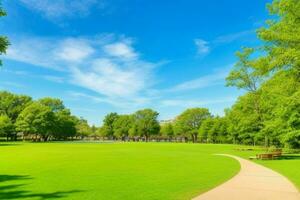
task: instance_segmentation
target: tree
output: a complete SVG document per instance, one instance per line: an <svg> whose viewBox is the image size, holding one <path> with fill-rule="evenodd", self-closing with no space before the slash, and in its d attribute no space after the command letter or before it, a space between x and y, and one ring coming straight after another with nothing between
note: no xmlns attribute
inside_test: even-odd
<svg viewBox="0 0 300 200"><path fill-rule="evenodd" d="M40 99L39 98L38 102L44 105L49 107L51 110L51 111L55 113L61 111L65 109L65 107L62 101L62 100L54 98L48 97Z"/></svg>
<svg viewBox="0 0 300 200"><path fill-rule="evenodd" d="M88 120L86 120L82 118L78 119L76 121L76 135L82 137L89 136L87 135L91 134L91 129L87 121Z"/></svg>
<svg viewBox="0 0 300 200"><path fill-rule="evenodd" d="M119 115L117 119L114 121L113 125L114 135L118 138L122 138L120 139L125 140L125 138L129 136L129 131L133 124L133 116L129 115Z"/></svg>
<svg viewBox="0 0 300 200"><path fill-rule="evenodd" d="M208 118L204 120L203 121L199 129L199 130L198 134L199 132L200 141L204 142L208 142L208 134L212 128L213 126L213 118Z"/></svg>
<svg viewBox="0 0 300 200"><path fill-rule="evenodd" d="M0 115L0 136L6 136L8 141L9 136L14 132L14 126L10 118L6 115Z"/></svg>
<svg viewBox="0 0 300 200"><path fill-rule="evenodd" d="M118 114L113 112L114 113L110 113L106 115L103 121L103 127L102 131L103 135L104 136L108 137L112 139L114 138L114 123L118 118Z"/></svg>
<svg viewBox="0 0 300 200"><path fill-rule="evenodd" d="M31 103L32 101L31 97L24 95L16 95L6 91L2 91L4 92L0 92L0 114L4 114L8 116L14 124L19 114L23 111L25 107Z"/></svg>
<svg viewBox="0 0 300 200"><path fill-rule="evenodd" d="M168 138L170 141L174 135L174 132L172 123L164 123L166 124L162 124L160 130L161 135L164 137Z"/></svg>
<svg viewBox="0 0 300 200"><path fill-rule="evenodd" d="M137 111L134 115L134 121L136 128L137 132L139 135L144 137L146 142L148 141L151 135L155 135L159 133L159 129L160 129L159 123L157 119L159 113L151 109L145 109Z"/></svg>
<svg viewBox="0 0 300 200"><path fill-rule="evenodd" d="M137 126L134 121L131 127L128 132L130 138L134 138L133 139L135 142L137 138L135 138L139 135L138 134Z"/></svg>
<svg viewBox="0 0 300 200"><path fill-rule="evenodd" d="M6 52L6 50L10 43L9 42L8 38L6 36L2 36L1 34L0 39L0 55L5 54ZM1 5L1 0L0 2L0 17L6 16L6 14L5 9L4 11ZM0 66L2 66L2 60L0 60Z"/></svg>
<svg viewBox="0 0 300 200"><path fill-rule="evenodd" d="M193 142L197 142L198 131L200 127L202 122L206 119L211 117L211 114L210 114L208 109L204 108L191 108L186 110L177 117L176 120L177 131L182 133L183 134L187 134L191 136Z"/></svg>
<svg viewBox="0 0 300 200"><path fill-rule="evenodd" d="M53 137L57 139L62 139L66 140L67 138L76 136L77 131L76 126L77 121L76 117L71 115L70 111L68 109L64 109L55 113L55 125L54 129L55 129L53 133Z"/></svg>
<svg viewBox="0 0 300 200"><path fill-rule="evenodd" d="M40 136L43 141L47 141L54 131L55 122L55 118L54 114L49 107L46 106L38 102L34 102L28 106L22 111L18 117L16 122L16 126L17 130L26 134L35 134L36 136Z"/></svg>
<svg viewBox="0 0 300 200"><path fill-rule="evenodd" d="M262 49L265 55L258 58L264 63L257 70L263 74L272 74L276 71L281 70L287 70L292 72L299 80L300 74L300 19L299 21L300 13L299 14L300 6L300 0L274 0L272 4L268 4L268 8L271 15L276 15L272 19L267 21L267 27L265 26L259 29L257 33L258 37L264 42Z"/></svg>
<svg viewBox="0 0 300 200"><path fill-rule="evenodd" d="M236 55L238 57L238 61L235 65L233 69L226 78L226 85L229 86L234 86L238 88L239 89L244 89L250 92L256 92L259 86L259 85L263 80L262 75L258 73L255 69L257 64L256 60L250 60L250 55L254 52L254 48L244 48L241 52L237 52Z"/></svg>

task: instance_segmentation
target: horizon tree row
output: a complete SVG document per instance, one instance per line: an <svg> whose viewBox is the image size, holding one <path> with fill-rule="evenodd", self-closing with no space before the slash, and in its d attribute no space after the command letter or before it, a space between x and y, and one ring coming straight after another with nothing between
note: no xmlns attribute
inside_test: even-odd
<svg viewBox="0 0 300 200"><path fill-rule="evenodd" d="M31 97L24 95L17 95L4 91L0 93L0 136L6 137L6 140L17 140L18 135L21 135L23 139L29 139L35 141L61 140L72 139L77 137L81 138L90 133L90 128L86 120L79 118L71 114L70 110L66 108L61 100L47 97L34 101Z"/></svg>

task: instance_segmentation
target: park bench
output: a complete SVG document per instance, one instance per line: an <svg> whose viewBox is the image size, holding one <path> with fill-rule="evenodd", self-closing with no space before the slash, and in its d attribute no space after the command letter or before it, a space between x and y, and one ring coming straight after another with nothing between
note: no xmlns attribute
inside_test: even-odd
<svg viewBox="0 0 300 200"><path fill-rule="evenodd" d="M258 159L265 160L269 160L273 159L273 154L271 153L264 153L262 154L257 154L256 157Z"/></svg>
<svg viewBox="0 0 300 200"><path fill-rule="evenodd" d="M271 160L276 159L282 156L282 149L275 149L271 152L266 153L258 154L256 156L252 156L248 158L250 159L254 159L267 160Z"/></svg>

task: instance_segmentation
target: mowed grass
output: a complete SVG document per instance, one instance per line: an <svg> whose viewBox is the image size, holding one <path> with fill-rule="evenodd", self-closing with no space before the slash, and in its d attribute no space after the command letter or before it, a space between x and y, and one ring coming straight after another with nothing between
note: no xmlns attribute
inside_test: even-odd
<svg viewBox="0 0 300 200"><path fill-rule="evenodd" d="M73 200L80 199L88 200L93 199L114 199L131 200L140 199L147 200L190 199L222 183L238 173L240 167L237 161L230 158L212 155L216 153L227 153L247 158L263 151L258 149L253 151L244 151L234 150L248 147L232 145L189 144L173 143L0 143L0 199L69 199ZM278 160L254 161L281 173L289 179L300 189L300 154L286 156Z"/></svg>
<svg viewBox="0 0 300 200"><path fill-rule="evenodd" d="M1 143L0 148L0 199L50 199L111 200L115 199L130 200L140 199L147 200L190 199L216 186L229 179L238 172L240 167L237 161L230 158L212 155L232 150L233 146L229 145L170 144L166 143L73 143Z"/></svg>

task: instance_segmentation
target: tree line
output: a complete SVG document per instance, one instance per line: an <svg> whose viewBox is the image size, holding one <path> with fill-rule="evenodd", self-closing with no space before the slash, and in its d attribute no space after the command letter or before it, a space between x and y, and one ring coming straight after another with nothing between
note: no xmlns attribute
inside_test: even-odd
<svg viewBox="0 0 300 200"><path fill-rule="evenodd" d="M214 116L205 108L189 108L182 113L173 120L167 123L159 123L158 118L159 113L151 109L144 109L128 115L120 115L116 113L110 113L104 118L102 127L90 127L85 119L74 117L59 99L46 98L34 101L30 97L3 92L0 93L0 135L4 135L9 139L16 139L19 133L34 140L59 140L90 137L115 140L150 141L148 140L188 141L208 143L228 143L271 146L270 145L300 148L300 11L300 0L274 0L268 7L270 14L274 16L262 27L257 30L257 37L261 41L260 46L244 48L236 54L238 60L226 79L226 85L247 91L244 95L240 96L231 108L226 109L224 117ZM7 37L0 37L0 53L4 53L8 43ZM5 14L0 8L0 17Z"/></svg>
<svg viewBox="0 0 300 200"><path fill-rule="evenodd" d="M82 138L90 133L91 128L83 118L79 118L71 114L70 110L66 108L61 100L48 97L34 101L30 96L13 94L9 92L4 91L0 93L0 136L4 137L8 140L16 141L18 136L20 136L24 139L36 141L61 140Z"/></svg>

